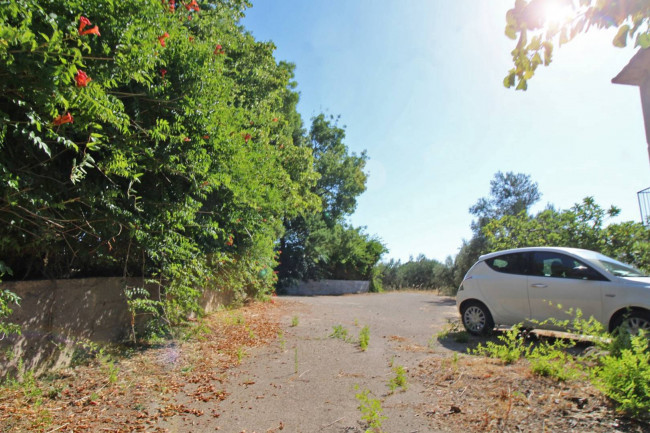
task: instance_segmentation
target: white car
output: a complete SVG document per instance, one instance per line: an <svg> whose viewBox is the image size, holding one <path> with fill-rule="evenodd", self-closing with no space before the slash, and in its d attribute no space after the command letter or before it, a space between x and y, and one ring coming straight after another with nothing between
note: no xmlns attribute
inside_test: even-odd
<svg viewBox="0 0 650 433"><path fill-rule="evenodd" d="M596 252L581 249L553 247L537 247L506 250L483 255L468 271L457 293L456 301L465 329L475 335L485 335L498 325L510 326L523 322L526 326L554 329L553 323L540 323L552 318L561 321L574 318L576 313L569 313L570 309L580 309L585 320L592 316L610 332L624 323L634 332L643 329L650 334L650 277L628 265Z"/></svg>

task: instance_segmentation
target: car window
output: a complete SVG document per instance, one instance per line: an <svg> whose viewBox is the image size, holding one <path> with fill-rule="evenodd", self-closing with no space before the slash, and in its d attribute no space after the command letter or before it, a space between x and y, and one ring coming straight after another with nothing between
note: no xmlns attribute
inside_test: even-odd
<svg viewBox="0 0 650 433"><path fill-rule="evenodd" d="M527 254L523 253L513 253L499 256L486 260L486 264L492 269L498 272L512 274L526 274L527 270Z"/></svg>
<svg viewBox="0 0 650 433"><path fill-rule="evenodd" d="M549 252L534 252L532 259L532 264L531 275L558 278L597 280L602 280L605 278L589 266L574 258L561 253Z"/></svg>

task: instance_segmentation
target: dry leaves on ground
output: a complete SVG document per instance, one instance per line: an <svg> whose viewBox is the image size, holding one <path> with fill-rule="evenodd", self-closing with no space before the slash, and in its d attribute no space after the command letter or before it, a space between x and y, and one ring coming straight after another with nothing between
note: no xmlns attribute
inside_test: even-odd
<svg viewBox="0 0 650 433"><path fill-rule="evenodd" d="M62 370L45 378L25 382L21 385L4 386L0 387L0 432L36 431L41 432L73 432L93 431L127 432L140 431L155 432L165 430L157 426L158 421L176 416L186 418L208 416L219 417L218 410L207 414L189 404L178 404L173 397L178 393L185 393L189 401L204 402L224 400L228 396L218 385L227 369L239 363L249 348L266 344L277 337L283 307L273 304L255 303L237 310L223 311L210 316L197 325L197 334L189 341L173 342L162 347L145 349L115 363L96 361L90 365Z"/></svg>

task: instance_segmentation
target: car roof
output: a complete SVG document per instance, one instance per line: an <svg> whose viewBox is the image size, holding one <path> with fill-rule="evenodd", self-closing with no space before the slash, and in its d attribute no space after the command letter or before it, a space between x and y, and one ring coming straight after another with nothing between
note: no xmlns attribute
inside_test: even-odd
<svg viewBox="0 0 650 433"><path fill-rule="evenodd" d="M479 261L481 261L505 254L527 252L560 252L572 254L576 255L580 257L589 257L599 253L593 251L584 249L564 247L554 247L544 246L542 247L530 247L510 249L498 251L479 256Z"/></svg>

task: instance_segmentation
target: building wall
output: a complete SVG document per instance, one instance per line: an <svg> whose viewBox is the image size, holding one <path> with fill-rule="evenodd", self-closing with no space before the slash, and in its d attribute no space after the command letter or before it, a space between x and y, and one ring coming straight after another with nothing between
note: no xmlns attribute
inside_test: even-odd
<svg viewBox="0 0 650 433"><path fill-rule="evenodd" d="M312 296L339 295L350 294L367 293L369 290L370 281L356 281L334 280L320 280L318 281L309 281L303 282L285 289L284 291L287 295L296 296Z"/></svg>

